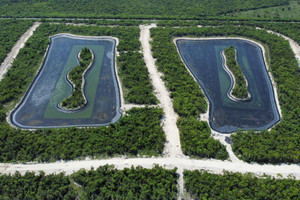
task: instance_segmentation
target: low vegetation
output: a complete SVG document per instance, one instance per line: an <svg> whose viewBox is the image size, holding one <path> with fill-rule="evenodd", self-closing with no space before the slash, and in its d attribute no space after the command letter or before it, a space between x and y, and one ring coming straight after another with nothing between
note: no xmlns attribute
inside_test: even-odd
<svg viewBox="0 0 300 200"><path fill-rule="evenodd" d="M226 58L226 65L232 73L234 77L233 77L235 82L232 90L232 94L235 98L240 99L242 100L247 98L248 97L248 93L247 86L244 74L241 69L241 68L237 62L236 57L236 51L234 47L232 45L224 50L224 54Z"/></svg>
<svg viewBox="0 0 300 200"><path fill-rule="evenodd" d="M300 199L299 189L300 185L300 180L295 180L291 178L287 179L276 179L269 176L256 177L252 174L243 174L239 173L223 172L223 175L213 174L203 170L198 170L194 171L184 171L184 175L185 187L188 193L195 199Z"/></svg>
<svg viewBox="0 0 300 200"><path fill-rule="evenodd" d="M0 30L0 66L2 62L3 62L7 55L15 44L20 38L28 29L33 23L32 21L28 20L23 20L25 21L19 20L7 20L1 19L0 22L0 27L2 27Z"/></svg>
<svg viewBox="0 0 300 200"><path fill-rule="evenodd" d="M122 170L118 170L111 166L106 165L98 168L96 170L92 169L88 171L85 170L81 170L69 176L62 174L64 173L47 175L42 172L38 174L28 172L23 176L17 172L12 175L0 175L0 199L70 199L140 199L177 199L177 178L176 169L171 170L163 169L162 167L156 166L152 169L146 169L139 167L133 168L126 168Z"/></svg>
<svg viewBox="0 0 300 200"><path fill-rule="evenodd" d="M300 136L299 132L300 128L299 120L300 106L296 99L300 99L300 76L298 64L288 42L281 37L271 34L264 30L258 30L253 27L245 26L230 26L228 25L219 27L204 27L200 29L196 27L180 28L159 28L151 30L153 40L152 47L160 70L165 73L164 78L173 98L174 106L180 117L190 116L197 119L200 113L205 111L207 107L202 93L199 88L199 86L191 77L180 59L172 39L176 37L190 36L194 37L217 36L240 36L250 38L260 42L268 47L270 58L269 66L277 85L277 89L283 118L271 131L251 132L253 131L241 131L231 136L233 143L233 150L238 157L247 162L270 163L300 163L300 152L299 147ZM183 147L186 140L182 138L185 137L181 131L181 142ZM199 139L198 144L204 141ZM202 130L198 130L200 134Z"/></svg>
<svg viewBox="0 0 300 200"><path fill-rule="evenodd" d="M68 74L68 80L72 83L73 87L73 90L70 96L62 101L60 105L63 109L72 110L76 110L84 107L87 103L87 101L84 92L84 88L83 86L85 77L85 73L92 64L93 60L93 53L90 49L86 48L83 48L79 56L79 65L72 69Z"/></svg>
<svg viewBox="0 0 300 200"><path fill-rule="evenodd" d="M296 20L300 20L300 1L298 0L289 0L289 4L285 5L256 9L247 11L235 12L226 15L230 16L242 18L248 18L265 20L268 19L279 20L277 19Z"/></svg>
<svg viewBox="0 0 300 200"><path fill-rule="evenodd" d="M172 170L168 170L158 166L156 166L152 169L145 169L141 167L133 168L133 167L122 170L118 170L111 166L104 166L94 170L90 170L88 171L82 170L72 175L71 178L80 185L83 191L80 195L81 198L86 199L177 199L177 194L178 190L177 185L177 179L176 168Z"/></svg>
<svg viewBox="0 0 300 200"><path fill-rule="evenodd" d="M40 0L20 0L18 1L2 0L0 4L1 9L0 16L11 17L76 17L80 18L84 17L93 18L100 17L109 18L176 18L200 18L204 16L211 16L220 15L237 11L249 10L268 7L288 4L289 0L266 0L262 1L258 0L231 0L226 2L217 0L188 1L182 0L174 0L171 2L168 0L153 1L147 0L142 1L138 0L133 0L129 1L123 0L112 0L108 2L104 0L61 1L59 0L49 0L41 2Z"/></svg>

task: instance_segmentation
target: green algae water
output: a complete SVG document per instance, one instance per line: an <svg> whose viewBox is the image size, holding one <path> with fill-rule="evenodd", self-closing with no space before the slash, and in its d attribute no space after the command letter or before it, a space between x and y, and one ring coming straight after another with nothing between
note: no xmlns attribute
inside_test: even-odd
<svg viewBox="0 0 300 200"><path fill-rule="evenodd" d="M280 118L275 99L272 85L266 70L261 48L254 43L245 40L235 39L193 40L183 39L179 39L176 43L180 54L183 60L204 91L210 103L209 122L211 127L218 132L227 133L233 132L239 129L248 130L262 130L267 129L279 121ZM252 99L245 101L234 101L229 98L229 92L233 85L233 81L229 74L224 70L224 59L221 52L232 44L237 51L237 61L241 68L249 84L248 89Z"/></svg>
<svg viewBox="0 0 300 200"><path fill-rule="evenodd" d="M12 113L11 118L11 122L15 125L22 128L38 128L59 127L82 126L94 126L105 125L116 122L121 116L120 109L120 98L119 89L114 68L115 63L114 56L115 47L116 43L114 39L106 38L93 38L61 34L51 37L51 42L43 66L19 105ZM67 73L80 63L76 55L85 47L91 49L95 55L93 64L85 75L86 82L83 89L89 103L84 108L74 111L68 111L59 109L58 104L72 93L72 86L67 80Z"/></svg>

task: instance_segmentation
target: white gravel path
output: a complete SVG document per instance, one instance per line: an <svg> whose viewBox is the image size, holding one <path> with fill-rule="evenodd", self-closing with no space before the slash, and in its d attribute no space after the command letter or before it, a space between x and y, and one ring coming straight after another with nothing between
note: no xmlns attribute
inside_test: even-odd
<svg viewBox="0 0 300 200"><path fill-rule="evenodd" d="M176 124L178 117L173 108L173 104L168 91L162 79L161 78L162 74L158 72L157 68L155 64L155 61L152 55L150 43L150 29L157 26L154 24L149 25L140 25L140 39L142 46L142 50L144 54L144 58L146 65L148 69L151 80L154 87L154 92L160 102L160 107L162 107L164 111L163 128L166 135L166 142L164 151L164 155L171 158L180 157L184 157L183 153L182 153L178 128Z"/></svg>
<svg viewBox="0 0 300 200"><path fill-rule="evenodd" d="M173 158L170 157L166 158L117 158L98 160L88 160L76 161L48 163L19 164L8 164L0 163L0 173L10 174L18 170L22 175L27 171L31 171L36 172L43 171L47 174L63 172L67 174L71 174L81 169L89 169L92 167L97 168L104 165L109 164L115 165L117 169L129 168L132 166L141 166L145 168L152 168L156 164L163 166L168 169L172 169L176 167L181 171L185 169L190 170L202 169L209 170L210 172L219 174L224 170L235 172L239 172L244 173L250 172L259 175L267 174L276 177L280 173L286 178L289 174L293 174L298 181L300 178L300 166L295 164L291 165L284 164L278 165L264 164L266 165L255 164L251 164L243 162L238 162L224 161L212 159L197 160L193 159L183 158Z"/></svg>
<svg viewBox="0 0 300 200"><path fill-rule="evenodd" d="M12 63L18 54L21 48L23 48L26 42L33 34L33 33L36 29L41 23L37 22L35 22L21 37L16 43L9 54L7 56L3 62L0 67L0 81L1 81L4 75L8 70L11 66Z"/></svg>

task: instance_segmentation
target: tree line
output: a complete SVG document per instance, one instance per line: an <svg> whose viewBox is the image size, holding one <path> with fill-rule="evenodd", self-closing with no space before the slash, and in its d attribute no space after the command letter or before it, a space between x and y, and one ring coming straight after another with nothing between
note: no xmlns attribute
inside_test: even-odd
<svg viewBox="0 0 300 200"><path fill-rule="evenodd" d="M71 17L78 18L82 17L95 18L99 17L112 18L170 18L174 19L181 18L200 18L204 16L218 16L236 11L248 10L289 4L289 0L267 0L263 1L255 0L232 0L228 1L210 0L195 1L173 0L174 1L166 0L143 0L145 1L135 0L128 1L124 0L113 0L108 2L103 0L87 0L77 1L73 0L69 1L49 0L41 2L38 0L17 0L19 1L2 0L0 4L1 9L0 16L11 17Z"/></svg>
<svg viewBox="0 0 300 200"><path fill-rule="evenodd" d="M157 22L157 26L172 27L179 27L177 26L184 27L195 26L199 25L206 26L214 26L235 25L240 25L258 27L277 32L289 37L294 40L299 44L300 42L300 35L299 28L300 30L300 25L299 23L287 22L275 22L277 23L271 22L274 20L272 20L265 22L258 21L252 20L248 20L232 21L228 19L222 20L207 20L203 19L201 20L161 20Z"/></svg>
<svg viewBox="0 0 300 200"><path fill-rule="evenodd" d="M30 161L47 162L54 162L58 160L68 160L83 159L87 157L95 158L119 155L136 156L140 155L156 156L162 154L165 141L165 136L160 123L163 111L156 108L134 108L129 111L117 122L106 127L105 126L92 128L67 128L45 129L39 129L34 131L15 129L11 128L7 123L0 123L0 162L26 162Z"/></svg>
<svg viewBox="0 0 300 200"><path fill-rule="evenodd" d="M224 171L222 175L209 173L208 171L202 170L198 170L192 171L184 170L184 177L185 187L187 191L192 197L194 199L263 199L300 199L299 187L300 189L300 181L292 178L284 179L276 179L272 177L265 175L261 177L257 177L250 173L244 174Z"/></svg>
<svg viewBox="0 0 300 200"><path fill-rule="evenodd" d="M114 166L106 165L96 169L86 170L81 170L71 175L66 175L62 173L46 175L43 171L38 174L27 172L23 176L17 172L11 175L0 175L0 199L54 199L108 199L177 199L178 188L177 187L177 177L176 168L172 170L168 170L158 166L156 166L152 169L147 169L140 167L133 167L120 170L115 169Z"/></svg>
<svg viewBox="0 0 300 200"><path fill-rule="evenodd" d="M189 36L194 37L221 36L240 36L250 38L260 42L266 46L268 54L270 57L269 65L277 86L279 101L283 116L280 122L270 131L261 131L257 132L251 131L240 131L231 136L233 143L233 150L238 157L247 162L270 163L300 163L300 152L299 147L300 136L299 132L300 128L299 120L300 106L296 99L300 99L300 76L298 64L288 42L281 37L271 34L264 30L258 30L253 27L245 26L232 26L227 25L219 27L207 27L199 28L195 27L179 28L162 28L152 29L154 55L157 59L157 64L160 70L164 72L167 86L172 93L171 95L174 101L174 109L178 105L183 106L178 113L183 118L182 111L191 110L187 114L197 119L200 113L200 108L206 108L206 104L203 101L203 95L197 84L188 73L180 59L172 40L175 37ZM186 73L190 80L191 85L187 85L186 81L179 81ZM182 95L180 100L176 99L178 92ZM181 141L184 143L182 131L181 133ZM178 103L185 100L185 104ZM187 95L184 91L190 91ZM198 144L203 141L199 139ZM200 133L202 130L195 130ZM180 74L175 73L180 70ZM195 83L194 87L190 86Z"/></svg>

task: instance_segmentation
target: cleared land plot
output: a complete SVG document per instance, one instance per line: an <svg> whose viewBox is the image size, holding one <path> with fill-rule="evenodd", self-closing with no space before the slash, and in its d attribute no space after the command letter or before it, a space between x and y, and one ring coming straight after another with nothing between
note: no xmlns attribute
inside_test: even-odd
<svg viewBox="0 0 300 200"><path fill-rule="evenodd" d="M231 39L197 40L179 39L177 44L180 54L185 63L205 92L210 102L210 124L213 129L217 131L226 133L236 131L239 129L253 129L258 130L267 129L279 120L279 115L274 98L272 85L267 73L261 49L255 44L245 40ZM221 52L232 44L237 49L237 60L248 82L248 87L251 98L246 101L234 101L229 97L229 93L233 85L233 79L226 71L224 66L225 62Z"/></svg>
<svg viewBox="0 0 300 200"><path fill-rule="evenodd" d="M19 127L26 128L58 127L73 126L89 126L102 125L117 121L121 116L119 111L120 105L120 100L118 86L114 70L114 58L115 40L106 38L106 39L71 36L64 34L52 37L49 49L44 63L38 75L28 91L25 95L24 99L11 116L12 123ZM83 88L88 101L88 105L76 112L68 112L58 109L58 104L72 93L72 87L68 82L66 78L69 71L79 64L77 56L84 47L88 47L93 51L95 56L93 64L90 69L86 74L86 82Z"/></svg>

